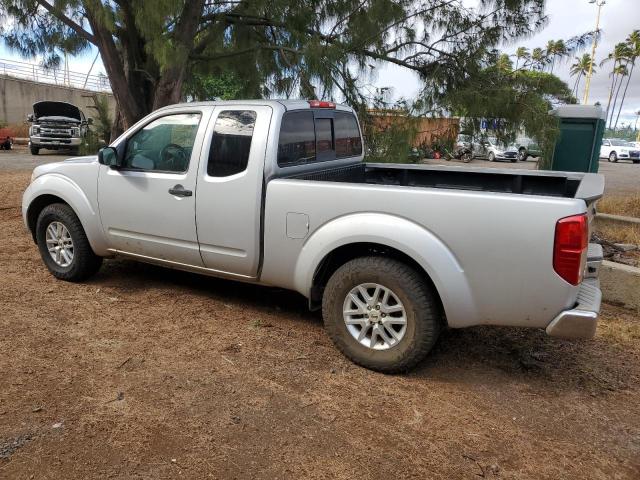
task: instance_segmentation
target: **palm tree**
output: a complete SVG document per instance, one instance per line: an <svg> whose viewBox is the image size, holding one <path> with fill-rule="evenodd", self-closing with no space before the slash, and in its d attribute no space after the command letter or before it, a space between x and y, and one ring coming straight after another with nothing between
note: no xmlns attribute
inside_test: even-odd
<svg viewBox="0 0 640 480"><path fill-rule="evenodd" d="M573 93L576 98L578 97L579 84L582 77L587 75L591 66L592 72L594 74L596 70L590 55L585 53L582 57L576 57L576 61L570 68L570 76L577 76L576 81L573 89Z"/></svg>
<svg viewBox="0 0 640 480"><path fill-rule="evenodd" d="M612 79L609 93L606 114L609 115L614 92L617 84L619 71L617 67L624 63L628 55L628 46L623 42L615 45L614 50L600 63L600 67L613 59L613 66L610 75Z"/></svg>
<svg viewBox="0 0 640 480"><path fill-rule="evenodd" d="M546 55L544 50L540 48L534 48L531 54L531 61L532 69L542 70L546 61Z"/></svg>
<svg viewBox="0 0 640 480"><path fill-rule="evenodd" d="M498 58L496 62L496 66L499 70L504 72L508 72L512 71L513 67L513 64L511 60L507 54L501 54Z"/></svg>
<svg viewBox="0 0 640 480"><path fill-rule="evenodd" d="M611 110L611 114L609 122L609 128L611 128L613 124L613 119L621 86L623 82L625 76L628 76L628 71L626 63L620 63L614 71L614 75L617 77L616 84L617 86L615 96L614 96Z"/></svg>
<svg viewBox="0 0 640 480"><path fill-rule="evenodd" d="M548 40L546 48L546 54L550 63L550 73L552 73L555 66L555 62L557 57L564 57L567 53L567 48L563 40L556 40L558 41Z"/></svg>
<svg viewBox="0 0 640 480"><path fill-rule="evenodd" d="M627 37L626 42L628 46L628 61L627 65L631 63L631 68L627 77L627 81L625 87L614 126L614 131L617 126L618 122L624 103L629 85L634 69L637 58L640 57L640 30L635 30Z"/></svg>
<svg viewBox="0 0 640 480"><path fill-rule="evenodd" d="M515 70L519 69L518 68L519 61L523 58L525 62L530 59L530 55L529 50L525 47L519 47L516 51L516 55L515 53L516 59Z"/></svg>

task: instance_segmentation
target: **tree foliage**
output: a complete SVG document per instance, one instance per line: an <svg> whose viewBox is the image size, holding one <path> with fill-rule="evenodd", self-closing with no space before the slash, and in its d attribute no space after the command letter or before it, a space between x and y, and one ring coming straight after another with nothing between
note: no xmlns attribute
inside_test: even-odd
<svg viewBox="0 0 640 480"><path fill-rule="evenodd" d="M572 103L576 101L566 83L551 73L534 70L513 70L503 54L495 52L493 61L449 95L443 100L456 115L473 119L497 119L499 126L495 133L498 138L506 143L513 141L518 133L524 131L537 140L543 149L553 144L558 133L557 126L548 113L555 104Z"/></svg>
<svg viewBox="0 0 640 480"><path fill-rule="evenodd" d="M361 87L372 79L379 65L387 63L415 72L423 82L423 103L433 102L476 73L496 46L536 32L545 24L544 0L479 0L477 8L470 8L461 0L307 0L300 2L277 0L154 0L0 0L0 13L10 18L3 36L9 46L28 56L43 55L47 63L58 63L62 52L79 53L94 44L99 50L117 102L123 126L129 126L151 110L183 99L185 80L193 74L210 75L227 72L242 80L240 94L255 96L295 96L342 100L353 105L363 105L367 102Z"/></svg>

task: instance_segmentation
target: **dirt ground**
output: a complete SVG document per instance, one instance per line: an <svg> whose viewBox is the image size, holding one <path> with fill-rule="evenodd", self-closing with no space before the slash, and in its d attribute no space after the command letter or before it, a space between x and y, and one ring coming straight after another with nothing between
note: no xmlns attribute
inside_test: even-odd
<svg viewBox="0 0 640 480"><path fill-rule="evenodd" d="M63 283L48 274L23 226L18 206L31 172L0 172L0 442L0 479L174 478L449 479L499 478L504 479L640 479L640 319L631 312L606 304L595 341L568 342L546 337L543 332L485 328L445 332L431 356L414 373L390 377L358 368L341 356L324 335L320 315L307 312L304 299L289 292L222 281L121 260L108 260L95 278L82 284Z"/></svg>

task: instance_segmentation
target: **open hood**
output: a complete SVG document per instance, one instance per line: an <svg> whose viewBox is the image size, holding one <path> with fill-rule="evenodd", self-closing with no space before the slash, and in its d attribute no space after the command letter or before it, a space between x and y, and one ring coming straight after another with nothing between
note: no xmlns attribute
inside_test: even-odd
<svg viewBox="0 0 640 480"><path fill-rule="evenodd" d="M49 101L35 102L33 106L34 118L36 120L46 117L64 117L82 122L80 110L74 105L65 102Z"/></svg>

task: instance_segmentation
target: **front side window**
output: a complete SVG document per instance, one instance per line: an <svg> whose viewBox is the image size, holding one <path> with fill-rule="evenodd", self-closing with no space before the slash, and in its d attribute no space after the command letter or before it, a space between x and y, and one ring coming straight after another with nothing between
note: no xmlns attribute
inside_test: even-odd
<svg viewBox="0 0 640 480"><path fill-rule="evenodd" d="M220 112L215 122L207 166L207 175L215 177L223 177L242 172L247 169L257 112L248 110L229 110Z"/></svg>
<svg viewBox="0 0 640 480"><path fill-rule="evenodd" d="M127 140L123 167L129 169L166 172L185 172L188 168L191 155L201 115L196 113L168 115L158 118L146 125Z"/></svg>
<svg viewBox="0 0 640 480"><path fill-rule="evenodd" d="M278 148L278 166L285 166L301 164L315 161L316 151L316 140L315 136L313 111L288 112L283 118L280 133Z"/></svg>

